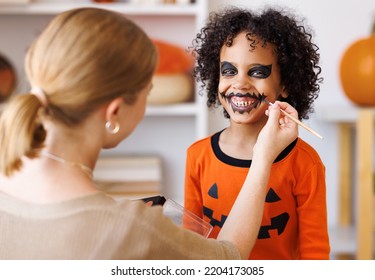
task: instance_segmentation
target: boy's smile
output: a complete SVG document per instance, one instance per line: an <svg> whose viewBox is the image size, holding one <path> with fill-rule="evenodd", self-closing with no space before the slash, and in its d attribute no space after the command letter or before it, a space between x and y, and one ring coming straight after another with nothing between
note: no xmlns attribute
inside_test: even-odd
<svg viewBox="0 0 375 280"><path fill-rule="evenodd" d="M221 92L220 94L222 98L226 100L231 107L233 111L234 112L238 112L241 114L245 113L245 112L249 113L252 109L258 107L260 104L266 97L264 94L257 95L256 93L236 93L232 92L228 94Z"/></svg>

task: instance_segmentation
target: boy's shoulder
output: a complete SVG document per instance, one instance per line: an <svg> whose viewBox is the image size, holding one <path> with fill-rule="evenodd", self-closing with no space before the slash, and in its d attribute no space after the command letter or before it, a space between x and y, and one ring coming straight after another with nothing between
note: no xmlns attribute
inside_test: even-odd
<svg viewBox="0 0 375 280"><path fill-rule="evenodd" d="M297 152L305 157L309 158L313 161L316 161L321 162L321 160L320 156L314 147L308 143L304 140L300 138L298 138L296 146L296 152Z"/></svg>
<svg viewBox="0 0 375 280"><path fill-rule="evenodd" d="M192 150L201 148L205 146L210 146L211 144L211 139L212 135L208 136L204 138L202 138L192 143L188 148L188 150Z"/></svg>
<svg viewBox="0 0 375 280"><path fill-rule="evenodd" d="M212 143L212 137L213 137L219 133L217 132L205 137L200 139L191 144L187 149L189 153L197 152L209 149L212 149L211 141Z"/></svg>

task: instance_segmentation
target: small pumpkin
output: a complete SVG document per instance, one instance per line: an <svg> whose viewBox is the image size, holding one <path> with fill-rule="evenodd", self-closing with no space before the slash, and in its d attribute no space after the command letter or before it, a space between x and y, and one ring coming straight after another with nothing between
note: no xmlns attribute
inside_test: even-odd
<svg viewBox="0 0 375 280"><path fill-rule="evenodd" d="M179 46L163 40L153 39L153 42L157 49L159 54L159 62L156 70L156 74L174 74L187 73L191 71L194 64L194 60L191 54L186 52L183 48Z"/></svg>
<svg viewBox="0 0 375 280"><path fill-rule="evenodd" d="M187 53L182 47L163 40L153 39L153 42L158 50L159 60L153 79L153 87L151 90L147 100L148 104L153 105L163 105L179 103L191 101L193 98L193 81L191 73L194 65L194 59L191 53Z"/></svg>
<svg viewBox="0 0 375 280"><path fill-rule="evenodd" d="M340 77L345 95L354 103L361 106L375 106L375 23L372 31L372 35L358 40L349 46L342 57L340 67Z"/></svg>

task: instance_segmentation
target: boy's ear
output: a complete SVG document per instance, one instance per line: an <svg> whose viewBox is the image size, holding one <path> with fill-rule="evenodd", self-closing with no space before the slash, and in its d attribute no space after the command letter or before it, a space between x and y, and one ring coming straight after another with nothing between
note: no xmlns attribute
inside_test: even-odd
<svg viewBox="0 0 375 280"><path fill-rule="evenodd" d="M107 106L106 111L106 120L109 121L116 121L118 116L118 114L122 104L124 101L122 97L118 97L110 102Z"/></svg>
<svg viewBox="0 0 375 280"><path fill-rule="evenodd" d="M286 87L283 87L281 92L280 95L282 98L287 98L289 94L287 92L285 88Z"/></svg>

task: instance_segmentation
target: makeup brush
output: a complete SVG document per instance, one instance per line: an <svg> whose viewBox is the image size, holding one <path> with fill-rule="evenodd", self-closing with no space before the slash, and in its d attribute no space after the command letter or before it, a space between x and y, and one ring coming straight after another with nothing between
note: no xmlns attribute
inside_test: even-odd
<svg viewBox="0 0 375 280"><path fill-rule="evenodd" d="M316 136L321 139L323 139L323 137L318 133L303 123L299 120L283 110L283 109L280 108L280 111L287 117L301 126ZM265 102L271 105L274 105L271 102L265 99L264 100Z"/></svg>

